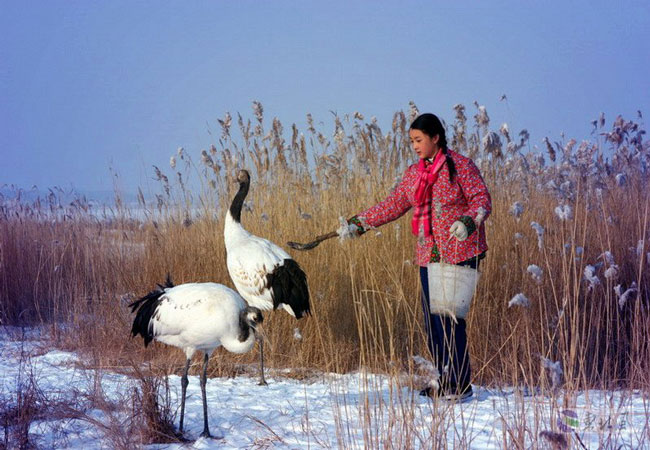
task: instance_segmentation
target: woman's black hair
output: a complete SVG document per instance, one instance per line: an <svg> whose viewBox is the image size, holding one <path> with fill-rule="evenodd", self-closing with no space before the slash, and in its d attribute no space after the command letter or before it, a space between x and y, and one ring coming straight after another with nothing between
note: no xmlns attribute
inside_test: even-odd
<svg viewBox="0 0 650 450"><path fill-rule="evenodd" d="M437 135L439 136L438 145L445 156L446 162L448 167L450 184L452 181L457 172L455 167L455 163L448 154L447 151L448 150L445 130L439 118L435 115L431 113L425 113L420 115L414 120L410 126L410 129L418 130L432 138Z"/></svg>

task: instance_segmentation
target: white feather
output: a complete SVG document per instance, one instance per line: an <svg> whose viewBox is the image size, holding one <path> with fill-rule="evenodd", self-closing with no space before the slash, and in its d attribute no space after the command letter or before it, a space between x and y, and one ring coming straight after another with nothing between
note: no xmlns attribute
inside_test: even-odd
<svg viewBox="0 0 650 450"><path fill-rule="evenodd" d="M273 310L273 300L271 290L268 284L268 276L278 267L284 264L285 259L291 259L290 255L280 247L265 239L254 235L244 229L242 225L234 220L228 211L225 222L224 233L225 242L227 253L227 267L230 275L238 291L250 305L265 310ZM296 316L291 308L283 305L292 316Z"/></svg>
<svg viewBox="0 0 650 450"><path fill-rule="evenodd" d="M242 203L246 197L250 184L250 174L245 170L240 170L237 177L240 187L232 202L225 219L224 234L227 256L227 268L235 286L247 303L262 310L285 309L290 315L299 318L310 313L308 289L304 272L285 250L266 239L251 234L240 224Z"/></svg>
<svg viewBox="0 0 650 450"><path fill-rule="evenodd" d="M227 287L216 283L189 283L165 289L151 321L155 340L183 349L189 359L196 349L203 351L209 355L222 344L229 352L242 353L249 351L255 342L252 332L247 341L241 342L237 339L239 335L239 314L247 305L238 293Z"/></svg>

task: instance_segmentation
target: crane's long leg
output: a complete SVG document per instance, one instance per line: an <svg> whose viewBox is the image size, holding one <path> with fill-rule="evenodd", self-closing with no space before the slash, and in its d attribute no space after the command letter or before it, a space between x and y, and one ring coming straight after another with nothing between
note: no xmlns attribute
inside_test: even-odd
<svg viewBox="0 0 650 450"><path fill-rule="evenodd" d="M189 357L186 362L184 373L181 379L182 395L181 407L180 420L180 431L182 434L183 430L184 418L185 403L186 391L188 383L188 372L191 360Z"/></svg>
<svg viewBox="0 0 650 450"><path fill-rule="evenodd" d="M206 386L207 370L209 358L208 353L204 353L204 360L203 369L200 382L201 386L203 404L204 422L204 429L200 436L203 437L211 437L209 430L208 423L207 399L206 392Z"/></svg>
<svg viewBox="0 0 650 450"><path fill-rule="evenodd" d="M260 380L258 384L259 385L266 385L268 384L265 379L264 374L264 366L263 339L259 339L258 342L259 342L260 356Z"/></svg>

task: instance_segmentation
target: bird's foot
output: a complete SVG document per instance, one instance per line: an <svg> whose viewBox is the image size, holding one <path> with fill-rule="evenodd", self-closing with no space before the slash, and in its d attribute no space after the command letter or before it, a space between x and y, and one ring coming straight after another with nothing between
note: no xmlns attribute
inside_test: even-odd
<svg viewBox="0 0 650 450"><path fill-rule="evenodd" d="M181 430L174 432L174 435L177 440L182 443L188 443L192 440L186 437L185 436L182 429Z"/></svg>
<svg viewBox="0 0 650 450"><path fill-rule="evenodd" d="M261 379L258 383L259 386L267 386L268 384L265 379Z"/></svg>
<svg viewBox="0 0 650 450"><path fill-rule="evenodd" d="M212 436L209 431L208 429L204 429L202 433L201 433L199 437L202 438L212 438Z"/></svg>
<svg viewBox="0 0 650 450"><path fill-rule="evenodd" d="M200 434L199 438L212 439L217 440L224 439L224 436L219 434L215 435L212 435L208 429L204 429L204 431Z"/></svg>

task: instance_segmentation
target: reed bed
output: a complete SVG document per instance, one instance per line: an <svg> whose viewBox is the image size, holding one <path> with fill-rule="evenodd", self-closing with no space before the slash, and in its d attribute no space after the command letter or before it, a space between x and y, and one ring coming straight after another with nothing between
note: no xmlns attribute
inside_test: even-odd
<svg viewBox="0 0 650 450"><path fill-rule="evenodd" d="M37 323L50 327L56 344L92 354L102 367L125 367L135 358L151 361L165 373L181 368L181 354L158 345L146 350L129 336L131 318L126 305L171 275L175 283L213 281L232 286L225 265L223 218L236 187L235 172L242 167L252 171L252 186L241 220L249 231L281 244L289 240L301 241L338 227L338 217L348 217L385 198L415 156L408 146L408 125L417 113L417 106L395 113L391 128L385 131L359 113L333 117L333 133L317 129L309 114L307 130L285 129L277 118L266 124L261 103L254 102L252 119L225 117L219 120L221 134L210 147L194 155L181 148L170 157L170 168L153 167L160 188L149 202L140 190L138 205L125 205L117 191L115 205L101 209L82 198L63 202L63 192L53 188L48 196L27 201L19 189L2 199L0 210L0 321L4 324ZM514 135L505 124L493 131L486 108L475 103L476 114L469 120L464 105L454 107L454 122L447 124L450 147L474 159L481 170L493 198L493 212L487 223L489 249L468 321L469 342L475 383L486 386L517 386L551 395L592 388L648 389L650 368L649 259L650 145L643 140L642 124L618 117L607 127L603 117L594 122L594 132L587 142L545 140L543 149L531 148L526 129ZM330 241L309 252L291 252L307 273L314 316L297 322L283 313L266 313L271 347L265 357L272 368L294 368L294 376L306 376L311 370L343 373L363 369L396 375L415 372L412 355L427 355L421 316L417 267L413 263L414 241L407 216L348 243ZM220 352L211 365L212 375L233 375L250 368L257 355L236 356ZM509 433L503 441L517 447L516 434ZM300 327L301 340L294 337L294 327Z"/></svg>

